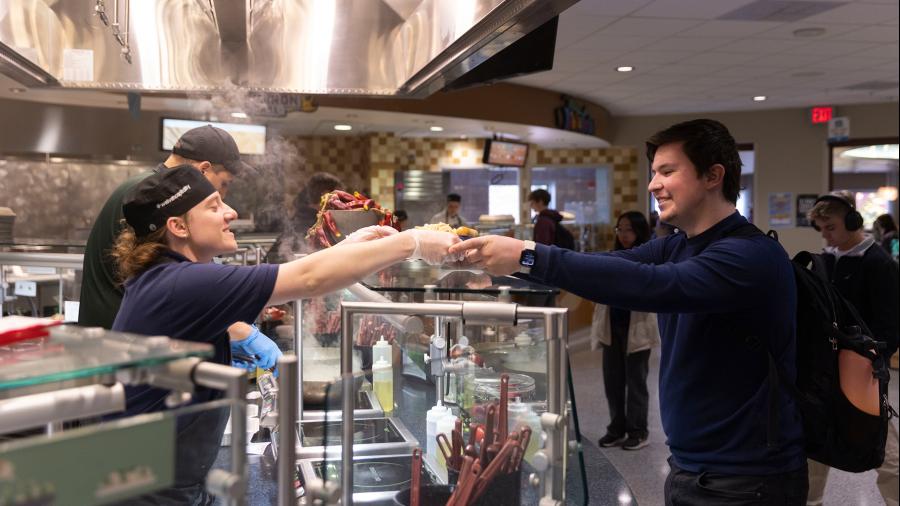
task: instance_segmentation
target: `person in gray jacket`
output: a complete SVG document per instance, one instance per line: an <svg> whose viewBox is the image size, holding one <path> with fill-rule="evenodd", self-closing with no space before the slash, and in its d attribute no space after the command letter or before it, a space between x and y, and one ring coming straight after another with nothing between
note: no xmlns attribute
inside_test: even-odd
<svg viewBox="0 0 900 506"><path fill-rule="evenodd" d="M659 328L656 314L640 312L598 304L594 311L591 340L593 348L598 343L603 345L603 371L604 385L611 419L606 433L597 443L602 447L622 446L625 450L637 450L649 445L648 418L649 397L647 383L651 348L660 344ZM649 225L643 214L637 211L628 211L619 217L615 231L615 250L621 250L636 247L650 240L651 233Z"/></svg>

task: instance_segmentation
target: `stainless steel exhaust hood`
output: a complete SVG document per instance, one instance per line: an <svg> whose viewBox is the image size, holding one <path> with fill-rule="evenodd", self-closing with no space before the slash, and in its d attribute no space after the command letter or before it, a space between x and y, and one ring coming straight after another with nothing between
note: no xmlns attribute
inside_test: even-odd
<svg viewBox="0 0 900 506"><path fill-rule="evenodd" d="M560 13L576 0L15 0L0 0L0 71L28 86L59 86L67 88L134 91L221 92L238 88L252 91L315 94L424 97L442 89Z"/></svg>

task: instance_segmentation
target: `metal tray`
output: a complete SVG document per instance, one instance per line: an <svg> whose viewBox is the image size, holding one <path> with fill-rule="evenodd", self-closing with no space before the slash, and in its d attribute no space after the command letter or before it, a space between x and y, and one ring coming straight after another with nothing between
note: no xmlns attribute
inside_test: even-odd
<svg viewBox="0 0 900 506"><path fill-rule="evenodd" d="M409 479L411 468L411 458L409 454L397 455L374 455L357 457L354 453L354 477L357 484L353 494L353 503L369 505L392 505L394 496L397 492L410 486ZM360 481L365 481L368 476L376 474L379 482L385 481L387 473L380 473L374 472L366 465L372 463L384 463L399 470L398 475L407 478L394 484L389 482L376 486L368 487ZM299 460L298 465L304 488L310 480L321 479L321 466L323 458ZM421 485L440 483L429 465L423 459ZM340 455L326 460L326 464L335 466L339 470L341 464ZM329 481L336 481L339 485L339 472L329 477Z"/></svg>
<svg viewBox="0 0 900 506"><path fill-rule="evenodd" d="M410 454L413 448L419 446L419 442L409 431L398 418L388 417L371 417L369 418L354 418L354 424L360 426L359 431L355 431L360 437L364 437L367 441L374 440L381 440L377 443L363 442L354 442L354 456L383 455L405 455ZM298 424L296 454L298 459L320 458L324 455L335 455L339 456L342 451L341 434L341 420L324 422L319 420L306 420ZM299 429L299 424L320 424L327 423L334 424L334 430L329 432L329 439L336 438L333 444L310 446L304 446Z"/></svg>

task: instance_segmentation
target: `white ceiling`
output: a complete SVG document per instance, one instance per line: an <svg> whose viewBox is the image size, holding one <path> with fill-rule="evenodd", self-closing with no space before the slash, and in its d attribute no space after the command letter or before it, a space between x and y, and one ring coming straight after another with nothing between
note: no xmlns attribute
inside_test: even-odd
<svg viewBox="0 0 900 506"><path fill-rule="evenodd" d="M898 19L900 11L897 0L816 1L797 0L792 7L825 10L797 21L733 20L747 17L743 11L783 2L762 3L755 0L581 0L560 16L554 68L550 71L514 79L518 83L556 90L601 104L615 115L639 115L747 110L898 101ZM826 31L818 37L795 37L795 29L822 28ZM886 83L887 89L845 89L866 82ZM616 66L635 66L633 73L616 72ZM751 97L764 94L768 100L755 103Z"/></svg>

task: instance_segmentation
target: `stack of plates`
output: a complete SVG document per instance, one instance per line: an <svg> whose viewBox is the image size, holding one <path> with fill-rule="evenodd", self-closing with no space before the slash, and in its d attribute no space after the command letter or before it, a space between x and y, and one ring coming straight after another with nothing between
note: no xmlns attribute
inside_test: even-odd
<svg viewBox="0 0 900 506"><path fill-rule="evenodd" d="M13 230L16 215L9 207L0 207L0 242L12 242Z"/></svg>

